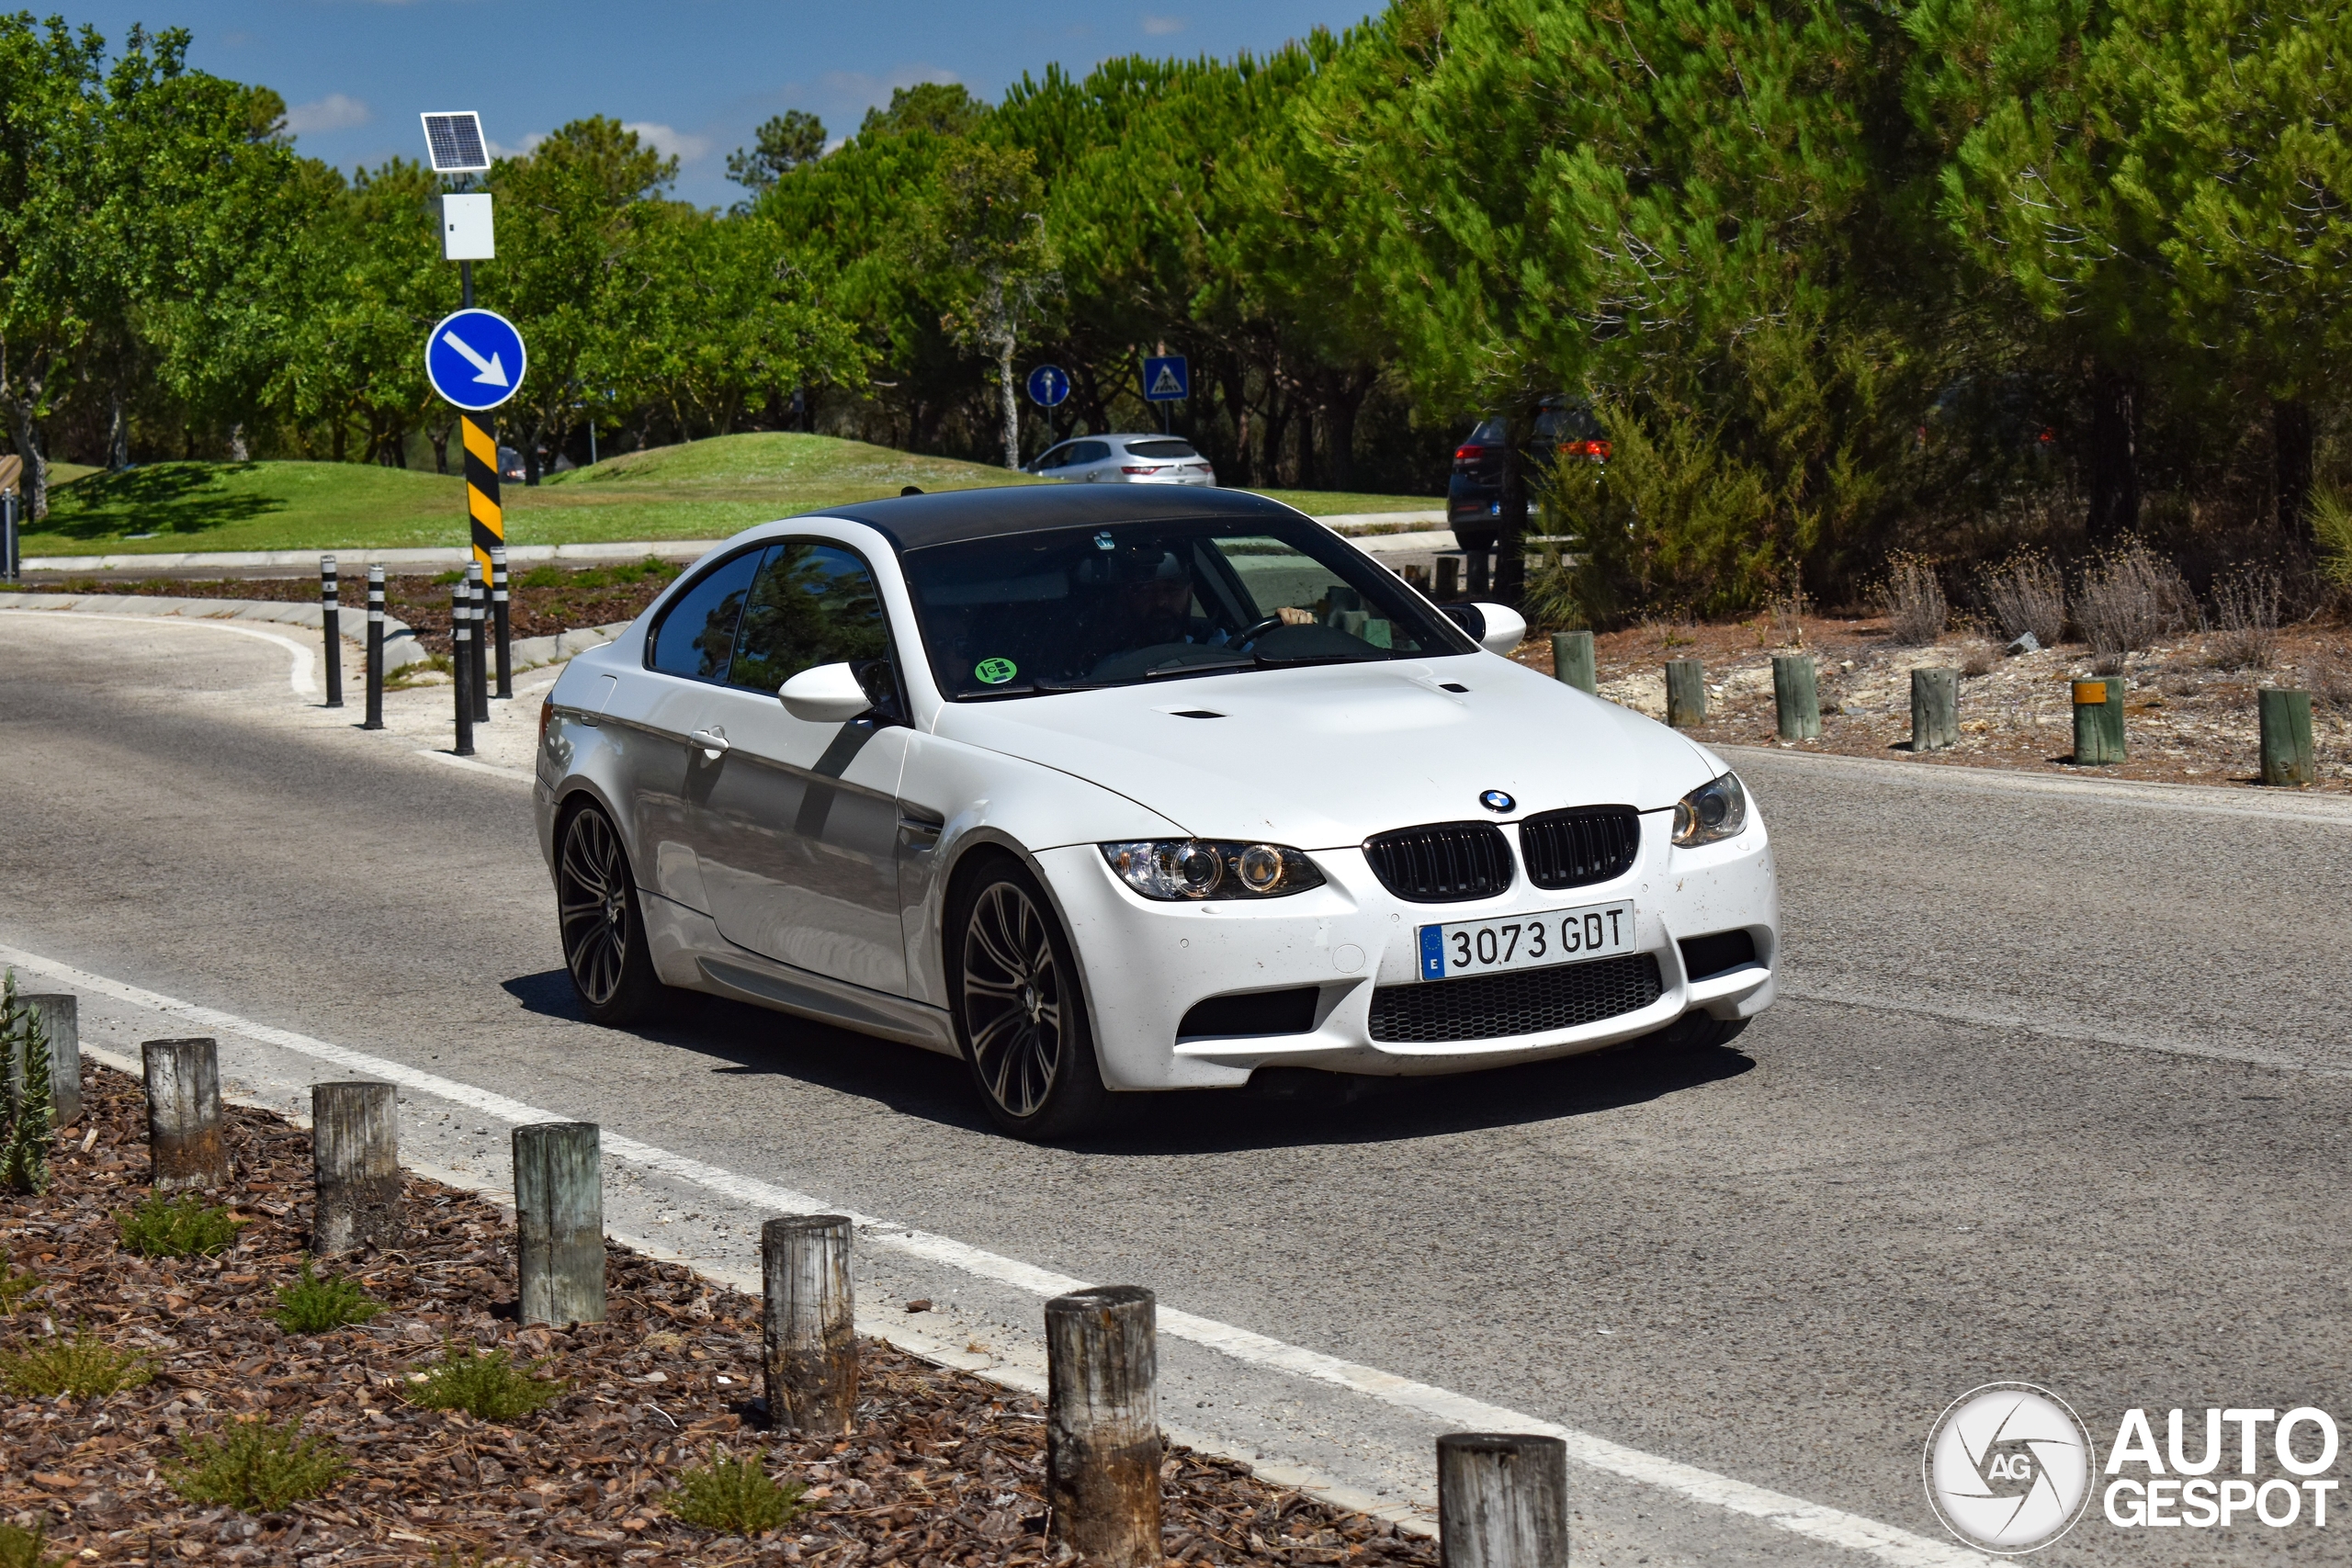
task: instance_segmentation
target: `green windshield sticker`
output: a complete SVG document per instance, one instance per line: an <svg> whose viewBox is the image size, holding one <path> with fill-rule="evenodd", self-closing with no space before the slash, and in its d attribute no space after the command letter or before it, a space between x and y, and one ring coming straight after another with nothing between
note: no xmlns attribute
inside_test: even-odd
<svg viewBox="0 0 2352 1568"><path fill-rule="evenodd" d="M993 685L1010 682L1017 673L1017 668L1012 660L999 657L983 660L975 667L975 676L982 682Z"/></svg>

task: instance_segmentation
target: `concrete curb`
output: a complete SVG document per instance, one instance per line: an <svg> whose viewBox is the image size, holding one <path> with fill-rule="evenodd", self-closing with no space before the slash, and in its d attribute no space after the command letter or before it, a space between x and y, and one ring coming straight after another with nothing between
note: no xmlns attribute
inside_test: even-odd
<svg viewBox="0 0 2352 1568"><path fill-rule="evenodd" d="M628 621L588 628L571 629L544 637L516 639L509 646L513 668L518 671L565 661L576 655L617 639L636 623Z"/></svg>
<svg viewBox="0 0 2352 1568"><path fill-rule="evenodd" d="M77 595L28 592L0 596L0 607L38 612L104 614L108 615L254 622L301 627L323 636L323 609L317 604L111 594ZM385 669L388 675L430 659L407 624L388 616L385 622ZM364 602L360 605L344 604L338 620L342 639L364 649L367 639L367 614Z"/></svg>

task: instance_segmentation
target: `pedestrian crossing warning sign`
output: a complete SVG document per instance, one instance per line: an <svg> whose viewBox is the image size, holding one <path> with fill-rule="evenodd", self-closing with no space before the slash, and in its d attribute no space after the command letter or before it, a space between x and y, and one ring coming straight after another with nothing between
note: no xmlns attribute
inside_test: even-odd
<svg viewBox="0 0 2352 1568"><path fill-rule="evenodd" d="M1145 358L1143 379L1146 400L1155 401L1181 400L1188 398L1188 361L1182 356L1154 356Z"/></svg>

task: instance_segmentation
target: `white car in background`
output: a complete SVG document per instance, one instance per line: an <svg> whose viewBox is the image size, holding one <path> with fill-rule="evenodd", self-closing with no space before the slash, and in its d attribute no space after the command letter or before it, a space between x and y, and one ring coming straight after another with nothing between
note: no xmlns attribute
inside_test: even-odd
<svg viewBox="0 0 2352 1568"><path fill-rule="evenodd" d="M1094 1120L1113 1092L1241 1086L1269 1068L1395 1076L1448 1073L1583 1052L1644 1037L1676 1049L1722 1044L1773 999L1779 912L1770 844L1741 783L1716 756L1671 729L1506 659L1525 626L1502 606L1436 605L1331 530L1271 500L1241 492L1016 487L883 500L748 529L683 573L622 637L571 660L545 705L534 800L569 972L587 1017L609 1024L661 1017L679 988L719 995L963 1057L993 1120L1017 1136L1066 1137Z"/></svg>
<svg viewBox="0 0 2352 1568"><path fill-rule="evenodd" d="M1165 434L1104 434L1085 436L1059 444L1023 467L1023 471L1054 479L1078 482L1215 486L1216 479L1212 465L1188 441Z"/></svg>

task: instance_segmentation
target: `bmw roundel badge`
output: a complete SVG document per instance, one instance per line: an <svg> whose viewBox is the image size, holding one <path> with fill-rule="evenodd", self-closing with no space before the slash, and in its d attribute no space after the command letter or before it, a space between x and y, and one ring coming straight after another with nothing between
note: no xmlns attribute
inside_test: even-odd
<svg viewBox="0 0 2352 1568"><path fill-rule="evenodd" d="M1481 805L1491 811L1498 813L1507 813L1512 810L1516 804L1514 798L1507 793L1491 789L1482 793L1479 798Z"/></svg>

